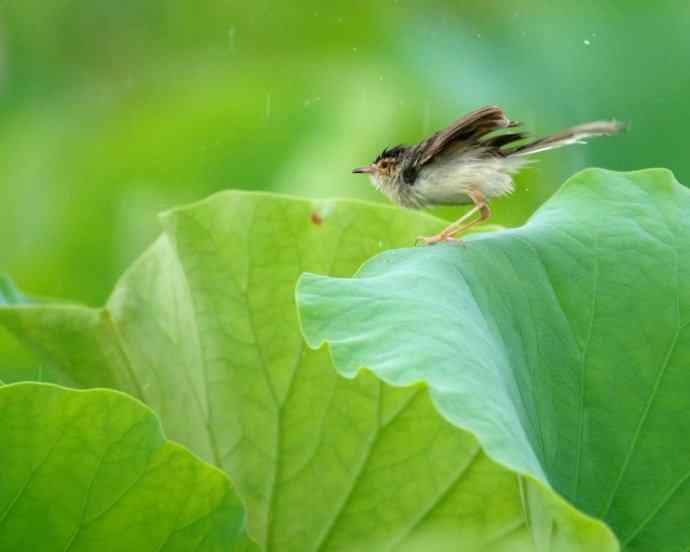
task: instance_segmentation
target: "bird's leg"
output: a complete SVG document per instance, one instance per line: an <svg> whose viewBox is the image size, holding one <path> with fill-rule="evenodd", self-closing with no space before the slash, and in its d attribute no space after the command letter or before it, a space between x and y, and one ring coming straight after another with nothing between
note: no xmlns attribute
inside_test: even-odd
<svg viewBox="0 0 690 552"><path fill-rule="evenodd" d="M470 192L468 194L475 204L475 208L479 210L480 217L454 230L451 235L456 235L465 232L473 226L488 219L491 215L491 211L484 195L479 192Z"/></svg>
<svg viewBox="0 0 690 552"><path fill-rule="evenodd" d="M422 236L417 237L416 242L422 242L427 245L431 245L443 241L449 241L452 239L452 235L459 230L460 225L479 210L479 206L475 206L468 211L459 219L448 226L436 235L428 237Z"/></svg>
<svg viewBox="0 0 690 552"><path fill-rule="evenodd" d="M428 237L421 236L417 238L417 242L420 241L427 245L432 245L439 242L455 240L454 235L464 232L474 225L487 219L491 216L491 212L484 195L479 192L468 192L468 196L473 200L474 207L468 211L459 219L434 236ZM480 214L479 218L463 225L465 221L477 212Z"/></svg>

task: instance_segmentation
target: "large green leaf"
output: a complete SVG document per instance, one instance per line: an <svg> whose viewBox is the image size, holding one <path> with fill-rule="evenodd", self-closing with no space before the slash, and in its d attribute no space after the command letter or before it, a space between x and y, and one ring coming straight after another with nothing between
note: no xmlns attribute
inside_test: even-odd
<svg viewBox="0 0 690 552"><path fill-rule="evenodd" d="M690 333L690 191L678 184L667 170L652 170L630 173L587 170L574 177L523 228L469 238L465 247L447 246L386 252L367 263L354 279L337 279L305 274L298 289L304 331L311 346L329 342L337 369L352 378L360 367L368 367L381 379L397 386L426 381L436 406L445 418L475 435L491 458L554 489L584 511L611 524L626 550L686 550L690 544Z"/></svg>
<svg viewBox="0 0 690 552"><path fill-rule="evenodd" d="M108 551L166 552L248 550L252 547L243 533L244 517L242 507L224 475L216 469L203 463L182 447L163 438L157 417L142 404L118 392L107 390L75 391L48 384L26 383L0 387L0 550L17 552Z"/></svg>
<svg viewBox="0 0 690 552"><path fill-rule="evenodd" d="M204 202L164 215L165 235L124 275L104 310L57 304L0 309L0 319L25 341L38 348L78 386L110 385L129 391L153 406L161 415L166 432L226 470L247 508L249 533L268 550L458 550L615 550L615 540L605 526L578 513L543 485L491 461L472 435L443 419L434 408L425 387L391 388L369 373L350 380L337 375L325 350L308 351L299 331L294 300L295 281L306 270L348 277L370 256L390 247L411 244L417 234L438 230L442 222L422 214L356 202L302 201L261 194L224 193Z"/></svg>

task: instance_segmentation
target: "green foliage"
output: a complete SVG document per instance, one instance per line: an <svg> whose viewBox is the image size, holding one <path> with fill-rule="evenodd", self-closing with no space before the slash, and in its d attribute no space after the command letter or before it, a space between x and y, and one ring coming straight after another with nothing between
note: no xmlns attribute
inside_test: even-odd
<svg viewBox="0 0 690 552"><path fill-rule="evenodd" d="M362 291L369 278L335 282L307 279L304 324L314 345L338 329L338 340L359 329L362 340L333 343L339 369L349 377L372 357L379 363L350 380L338 377L325 351L303 350L292 289L301 270L348 278L371 256L441 227L437 219L352 202L294 201L262 195L225 194L163 216L165 233L149 248L160 230L153 214L229 187L383 200L363 178L349 173L385 146L419 139L471 108L495 102L538 135L591 119L612 117L632 123L627 134L551 153L517 177L517 195L492 202L493 221L506 226L520 225L569 173L589 164L628 170L645 166L672 166L683 182L690 181L685 129L690 121L686 42L690 13L675 0L549 3L540 0L399 2L259 2L136 0L21 1L3 3L0 54L0 271L11 274L22 290L0 275L0 380L39 380L80 388L109 387L133 394L156 410L168 435L229 474L246 504L252 536L267 548L305 550L323 547L427 549L431 546L502 549L605 549L616 545L603 525L580 512L605 518L632 550L658 550L657 534L683 536L685 426L684 388L675 371L683 359L684 334L673 325L685 306L668 304L674 282L682 292L684 200L674 205L670 194L683 195L661 175L649 176L660 190L647 205L636 200L652 193L639 182L648 177L585 176L581 193L601 198L594 183L603 179L626 191L618 198L571 213L577 195L571 185L523 230L468 241L467 247L391 252L362 271L378 270L383 294L366 300L382 307L357 326L343 326L361 308L348 297L313 295L318 289ZM385 334L393 305L383 302L400 280L437 310L410 301L396 336ZM438 396L457 393L457 366L491 366L470 382L483 393L470 393L461 411ZM454 331L452 343L420 342L421 327ZM404 349L408 362L427 353L429 360L412 368L395 368ZM398 352L382 365L374 342ZM34 302L43 296L70 298L78 303ZM144 251L99 309L116 279ZM573 215L569 237L557 231ZM458 211L448 207L437 212L448 219ZM414 383L401 389L380 380ZM658 430L662 418L675 426Z"/></svg>
<svg viewBox="0 0 690 552"><path fill-rule="evenodd" d="M298 288L304 331L311 346L329 342L337 370L351 378L364 365L392 386L426 381L435 405L445 418L475 435L490 457L553 488L585 512L609 522L626 550L679 550L688 548L687 513L690 508L688 477L690 450L686 437L690 429L690 285L690 193L662 169L623 174L591 169L574 177L521 229L467 238L466 247L449 246L386 252L367 263L352 280L305 275Z"/></svg>
<svg viewBox="0 0 690 552"><path fill-rule="evenodd" d="M690 194L665 171L622 173L589 170L571 179L523 228L469 237L465 244L386 250L411 244L416 235L437 231L443 223L425 214L351 201L312 201L230 191L162 215L164 233L122 277L104 308L51 303L0 306L0 322L37 353L53 381L78 387L113 387L138 397L158 413L167 434L226 472L245 507L248 534L265 550L400 550L581 551L653 550L652 542L686 547L687 533L679 528L687 509L683 436L690 428L683 370L687 337L684 331L690 297L683 286L687 272ZM311 350L303 343L295 304L294 285L304 271L328 276L304 275L297 290L302 324L309 346L329 342L338 375L325 348ZM364 261L382 251L353 277L349 278Z"/></svg>
<svg viewBox="0 0 690 552"><path fill-rule="evenodd" d="M140 403L118 392L106 390L77 391L46 384L25 383L0 387L0 444L0 549L10 551L132 551L248 551L254 548L243 534L244 511L225 478L217 469L204 464L183 448L163 439L157 417Z"/></svg>
<svg viewBox="0 0 690 552"><path fill-rule="evenodd" d="M249 532L263 547L274 550L375 549L396 544L404 549L454 549L459 542L471 549L507 550L553 537L556 549L569 550L578 543L590 551L611 548L613 541L607 529L573 510L542 485L514 473L489 459L471 434L445 421L434 409L423 386L401 389L385 385L368 373L350 381L335 374L326 351L308 351L299 332L294 301L294 284L304 270L350 276L365 260L384 249L413 243L414 236L439 230L441 222L423 214L353 202L307 202L266 195L225 193L199 204L163 215L165 233L123 277L103 310L56 304L31 305L0 310L0 319L22 339L39 350L61 382L84 387L111 386L131 393L153 406L160 415L167 433L228 472L247 508ZM463 523L448 523L448 517L464 519Z"/></svg>

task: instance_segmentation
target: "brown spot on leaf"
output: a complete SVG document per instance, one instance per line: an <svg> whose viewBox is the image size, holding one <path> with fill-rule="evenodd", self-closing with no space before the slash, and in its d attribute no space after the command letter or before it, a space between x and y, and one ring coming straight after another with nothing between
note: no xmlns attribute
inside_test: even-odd
<svg viewBox="0 0 690 552"><path fill-rule="evenodd" d="M321 215L320 214L316 212L312 212L310 216L310 219L312 223L316 225L320 225L323 223L323 219Z"/></svg>

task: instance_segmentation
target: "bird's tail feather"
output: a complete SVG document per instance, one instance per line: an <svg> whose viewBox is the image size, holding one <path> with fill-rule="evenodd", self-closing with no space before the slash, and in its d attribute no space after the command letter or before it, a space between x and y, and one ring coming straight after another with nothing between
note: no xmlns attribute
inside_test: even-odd
<svg viewBox="0 0 690 552"><path fill-rule="evenodd" d="M583 124L537 140L518 147L506 153L512 156L524 156L561 147L572 144L584 143L587 138L615 134L625 129L626 125L623 123L615 121L597 121Z"/></svg>

